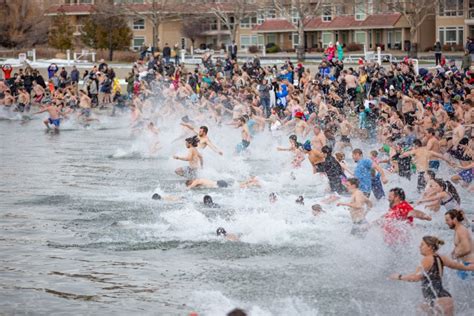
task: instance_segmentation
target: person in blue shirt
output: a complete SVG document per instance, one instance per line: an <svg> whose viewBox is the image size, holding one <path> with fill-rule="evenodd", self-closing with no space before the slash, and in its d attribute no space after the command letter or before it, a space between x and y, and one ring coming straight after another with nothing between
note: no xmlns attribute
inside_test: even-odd
<svg viewBox="0 0 474 316"><path fill-rule="evenodd" d="M363 157L363 152L357 148L353 150L352 155L353 159L356 163L356 167L354 173L355 177L359 180L359 188L368 198L372 190L372 177L371 170L374 169L380 173L381 179L384 184L388 182L387 181L383 169L378 165L371 160Z"/></svg>

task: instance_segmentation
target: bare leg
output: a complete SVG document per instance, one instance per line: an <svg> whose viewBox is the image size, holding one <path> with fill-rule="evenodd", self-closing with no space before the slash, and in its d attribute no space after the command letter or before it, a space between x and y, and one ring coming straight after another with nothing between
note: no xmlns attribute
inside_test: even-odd
<svg viewBox="0 0 474 316"><path fill-rule="evenodd" d="M43 121L43 122L47 129L50 129L49 124L49 120L47 119Z"/></svg>

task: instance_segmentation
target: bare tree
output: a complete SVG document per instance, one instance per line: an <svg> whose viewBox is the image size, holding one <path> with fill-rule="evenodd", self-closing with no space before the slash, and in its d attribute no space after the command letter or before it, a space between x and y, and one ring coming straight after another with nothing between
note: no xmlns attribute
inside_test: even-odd
<svg viewBox="0 0 474 316"><path fill-rule="evenodd" d="M36 3L28 0L10 0L8 1L4 1L0 6L0 46L11 47L29 47L47 42L48 39L47 34L48 34L49 20L44 17L44 13Z"/></svg>
<svg viewBox="0 0 474 316"><path fill-rule="evenodd" d="M149 0L148 4L134 6L134 0L123 0L119 8L126 14L135 18L140 19L148 20L152 25L152 45L155 49L159 42L159 28L161 24L166 18L170 16L171 12L170 7L175 1L169 0Z"/></svg>
<svg viewBox="0 0 474 316"><path fill-rule="evenodd" d="M190 39L191 41L192 49L194 49L194 44L196 39L204 34L205 30L205 22L203 18L199 17L190 16L183 19L183 24L181 32L183 36Z"/></svg>
<svg viewBox="0 0 474 316"><path fill-rule="evenodd" d="M273 0L272 3L275 8L278 12L280 16L284 17L290 21L297 20L296 24L298 35L298 45L296 49L297 57L298 60L303 61L305 58L305 35L304 31L305 23L311 18L318 15L322 4L325 3L325 0Z"/></svg>
<svg viewBox="0 0 474 316"><path fill-rule="evenodd" d="M410 40L411 44L410 49L410 57L417 57L418 35L419 29L426 20L431 17L434 17L439 4L439 0L377 0L379 1L388 8L388 10L396 13L400 13L406 19L410 29Z"/></svg>
<svg viewBox="0 0 474 316"><path fill-rule="evenodd" d="M236 39L237 30L242 20L250 17L257 14L257 6L254 1L248 0L234 0L227 2L222 2L216 3L211 6L210 10L230 32L231 41L235 41Z"/></svg>

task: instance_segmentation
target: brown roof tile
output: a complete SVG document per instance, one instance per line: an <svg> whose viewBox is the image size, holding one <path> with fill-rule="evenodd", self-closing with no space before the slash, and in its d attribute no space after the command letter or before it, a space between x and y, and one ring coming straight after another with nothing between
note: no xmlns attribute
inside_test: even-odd
<svg viewBox="0 0 474 316"><path fill-rule="evenodd" d="M290 22L286 19L266 19L263 23L254 27L253 30L259 32L291 32L296 31L296 27Z"/></svg>
<svg viewBox="0 0 474 316"><path fill-rule="evenodd" d="M59 13L70 14L77 14L86 13L86 14L90 13L94 11L94 5L88 4L80 4L76 5L55 5L51 6L47 9L45 13L48 14L55 14Z"/></svg>

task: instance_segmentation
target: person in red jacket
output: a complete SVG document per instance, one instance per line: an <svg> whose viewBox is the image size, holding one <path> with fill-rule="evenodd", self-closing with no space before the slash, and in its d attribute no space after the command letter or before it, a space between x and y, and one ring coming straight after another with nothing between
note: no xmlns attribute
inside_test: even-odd
<svg viewBox="0 0 474 316"><path fill-rule="evenodd" d="M7 80L11 78L11 74L13 70L13 67L9 64L5 64L1 67L4 74L4 79Z"/></svg>
<svg viewBox="0 0 474 316"><path fill-rule="evenodd" d="M409 241L409 232L405 229L413 225L414 217L423 220L431 221L431 217L423 212L414 209L405 199L406 198L404 190L400 188L394 188L390 190L388 197L390 208L388 212L380 219L384 235L384 239L387 244L392 245L403 244Z"/></svg>

